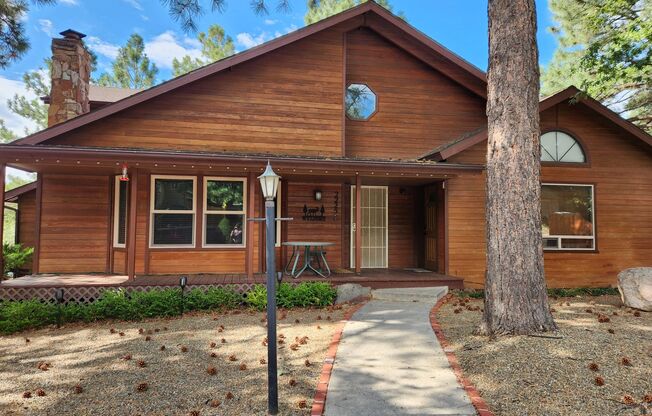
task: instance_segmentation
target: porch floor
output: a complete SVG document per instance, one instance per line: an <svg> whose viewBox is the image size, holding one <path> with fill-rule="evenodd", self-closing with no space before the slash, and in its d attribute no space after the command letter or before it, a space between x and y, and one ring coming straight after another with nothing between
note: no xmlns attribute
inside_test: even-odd
<svg viewBox="0 0 652 416"><path fill-rule="evenodd" d="M433 272L417 272L401 269L364 269L360 275L353 273L334 273L330 278L322 278L309 274L305 274L296 279L284 275L283 281L326 281L338 285L348 283L355 283L374 288L428 287L441 286L447 286L452 289L463 289L463 279ZM86 274L43 274L39 275L30 275L0 282L0 288L16 287L50 287L73 286L174 286L178 285L179 274L171 275L151 275L137 276L134 280L130 280L124 275ZM244 274L190 274L188 278L188 285L242 284L247 283L265 283L265 274L255 274L251 279Z"/></svg>

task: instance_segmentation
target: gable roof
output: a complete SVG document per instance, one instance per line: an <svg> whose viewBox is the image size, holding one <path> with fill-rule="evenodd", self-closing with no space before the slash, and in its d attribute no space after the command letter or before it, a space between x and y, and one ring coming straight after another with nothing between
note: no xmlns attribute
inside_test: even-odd
<svg viewBox="0 0 652 416"><path fill-rule="evenodd" d="M573 85L563 90L540 101L539 111L542 112L563 102L577 99L577 103L585 105L627 132L651 146L652 146L652 136L611 110L601 103L582 92ZM449 158L483 141L488 139L488 131L486 126L481 128L471 131L449 142L435 148L419 157L420 160L426 160L441 161ZM585 96L577 98L581 94Z"/></svg>
<svg viewBox="0 0 652 416"><path fill-rule="evenodd" d="M24 194L35 190L37 186L37 182L33 182L17 187L8 191L5 191L4 196L4 202L16 202L17 198Z"/></svg>
<svg viewBox="0 0 652 416"><path fill-rule="evenodd" d="M368 27L422 61L458 83L477 95L486 98L486 74L482 71L404 21L373 1L368 1L323 20L239 53L223 59L98 109L53 126L13 142L20 145L35 145L159 96L175 89L228 69L332 27L350 21L353 25L351 29L363 26Z"/></svg>

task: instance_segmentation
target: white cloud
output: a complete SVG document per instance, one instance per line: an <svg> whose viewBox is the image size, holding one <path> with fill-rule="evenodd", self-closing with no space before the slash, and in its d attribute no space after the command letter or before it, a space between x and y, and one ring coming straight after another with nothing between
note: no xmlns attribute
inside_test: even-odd
<svg viewBox="0 0 652 416"><path fill-rule="evenodd" d="M236 43L242 46L246 49L248 49L263 43L271 38L267 32L263 32L257 35L253 35L250 33L244 32L236 35Z"/></svg>
<svg viewBox="0 0 652 416"><path fill-rule="evenodd" d="M79 0L60 0L60 3L71 6L77 6L79 4L78 1Z"/></svg>
<svg viewBox="0 0 652 416"><path fill-rule="evenodd" d="M142 11L144 10L142 5L140 4L139 0L122 0L137 10Z"/></svg>
<svg viewBox="0 0 652 416"><path fill-rule="evenodd" d="M277 21L279 20L271 19L265 19L264 22L267 25L274 25L279 22Z"/></svg>
<svg viewBox="0 0 652 416"><path fill-rule="evenodd" d="M118 54L119 46L108 42L106 42L97 37L93 36L89 36L86 41L86 43L90 49L98 54L114 59L116 58Z"/></svg>
<svg viewBox="0 0 652 416"><path fill-rule="evenodd" d="M37 128L35 123L32 121L12 113L9 109L6 101L11 98L16 94L23 95L30 99L35 98L35 94L26 92L23 81L13 80L0 76L0 119L4 120L6 127L14 132L19 136L23 136L25 133L25 129L34 130Z"/></svg>
<svg viewBox="0 0 652 416"><path fill-rule="evenodd" d="M53 24L51 20L47 19L39 19L38 22L41 31L45 33L49 36L53 36Z"/></svg>
<svg viewBox="0 0 652 416"><path fill-rule="evenodd" d="M197 48L192 39L186 37L183 39L179 40L176 34L172 31L166 31L155 37L151 40L145 43L145 51L149 58L160 68L172 68L172 62L174 58L181 58L187 54L194 58L199 58L202 52ZM183 44L192 45L188 48L183 46Z"/></svg>
<svg viewBox="0 0 652 416"><path fill-rule="evenodd" d="M147 15L141 14L140 16L143 21L149 21L150 19Z"/></svg>

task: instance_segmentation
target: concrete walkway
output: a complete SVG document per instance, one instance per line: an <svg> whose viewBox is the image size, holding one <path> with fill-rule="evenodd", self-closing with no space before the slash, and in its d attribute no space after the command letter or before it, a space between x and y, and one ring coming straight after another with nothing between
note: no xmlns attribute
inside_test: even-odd
<svg viewBox="0 0 652 416"><path fill-rule="evenodd" d="M326 416L405 415L477 415L463 387L459 385L443 351L434 334L429 321L429 313L438 299L445 295L447 288L415 288L411 289L383 289L372 291L373 299L356 313L345 326L328 388L325 411Z"/></svg>

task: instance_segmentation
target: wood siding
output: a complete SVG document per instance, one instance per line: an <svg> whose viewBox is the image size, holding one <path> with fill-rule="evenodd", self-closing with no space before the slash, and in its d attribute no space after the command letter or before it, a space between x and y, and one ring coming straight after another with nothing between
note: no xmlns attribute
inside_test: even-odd
<svg viewBox="0 0 652 416"><path fill-rule="evenodd" d="M18 242L24 247L34 247L35 241L35 235L36 231L35 227L36 205L36 191L31 191L20 196L17 201L19 213L18 214ZM32 266L32 262L31 260L21 267L24 269L31 270Z"/></svg>
<svg viewBox="0 0 652 416"><path fill-rule="evenodd" d="M486 123L484 113L485 102L461 86L369 30L361 29L347 33L347 83L364 83L378 96L378 111L367 121L346 120L346 155L357 157L415 158L439 145L450 141L464 133Z"/></svg>
<svg viewBox="0 0 652 416"><path fill-rule="evenodd" d="M639 141L629 136L581 105L571 106L561 104L544 112L541 117L541 127L543 131L560 128L574 134L584 145L590 159L590 166L542 166L542 182L595 184L595 211L597 252L544 252L547 283L553 287L607 286L616 284L617 273L625 268L652 265L652 152ZM484 176L455 177L449 181L449 274L465 277L465 284L479 285L483 283L485 268ZM486 141L452 158L449 162L467 162L476 163L484 160L486 149Z"/></svg>
<svg viewBox="0 0 652 416"><path fill-rule="evenodd" d="M109 191L108 176L88 176L43 174L39 268L40 273L58 272L63 273L106 272L107 256L108 227Z"/></svg>
<svg viewBox="0 0 652 416"><path fill-rule="evenodd" d="M343 51L343 38L340 31L331 29L237 66L231 70L213 75L91 124L50 142L48 144L165 149L172 150L266 153L272 150L279 154L322 155L342 155Z"/></svg>
<svg viewBox="0 0 652 416"><path fill-rule="evenodd" d="M320 241L334 243L334 246L326 247L326 257L332 269L342 267L342 236L341 231L344 224L343 208L342 203L341 186L337 184L315 184L288 182L287 215L295 219L288 223L287 234L284 241ZM326 221L306 221L302 220L304 204L309 208L319 207L324 204ZM314 192L317 188L322 191L322 201L314 201ZM292 252L291 248L285 248L288 260ZM335 214L335 204L336 192L338 197L337 212Z"/></svg>
<svg viewBox="0 0 652 416"><path fill-rule="evenodd" d="M416 195L417 192L423 192L422 188L390 186L388 189L388 268L397 268L416 267L418 259L415 236L423 237L424 229L416 229L415 225ZM420 250L424 249L419 245Z"/></svg>

